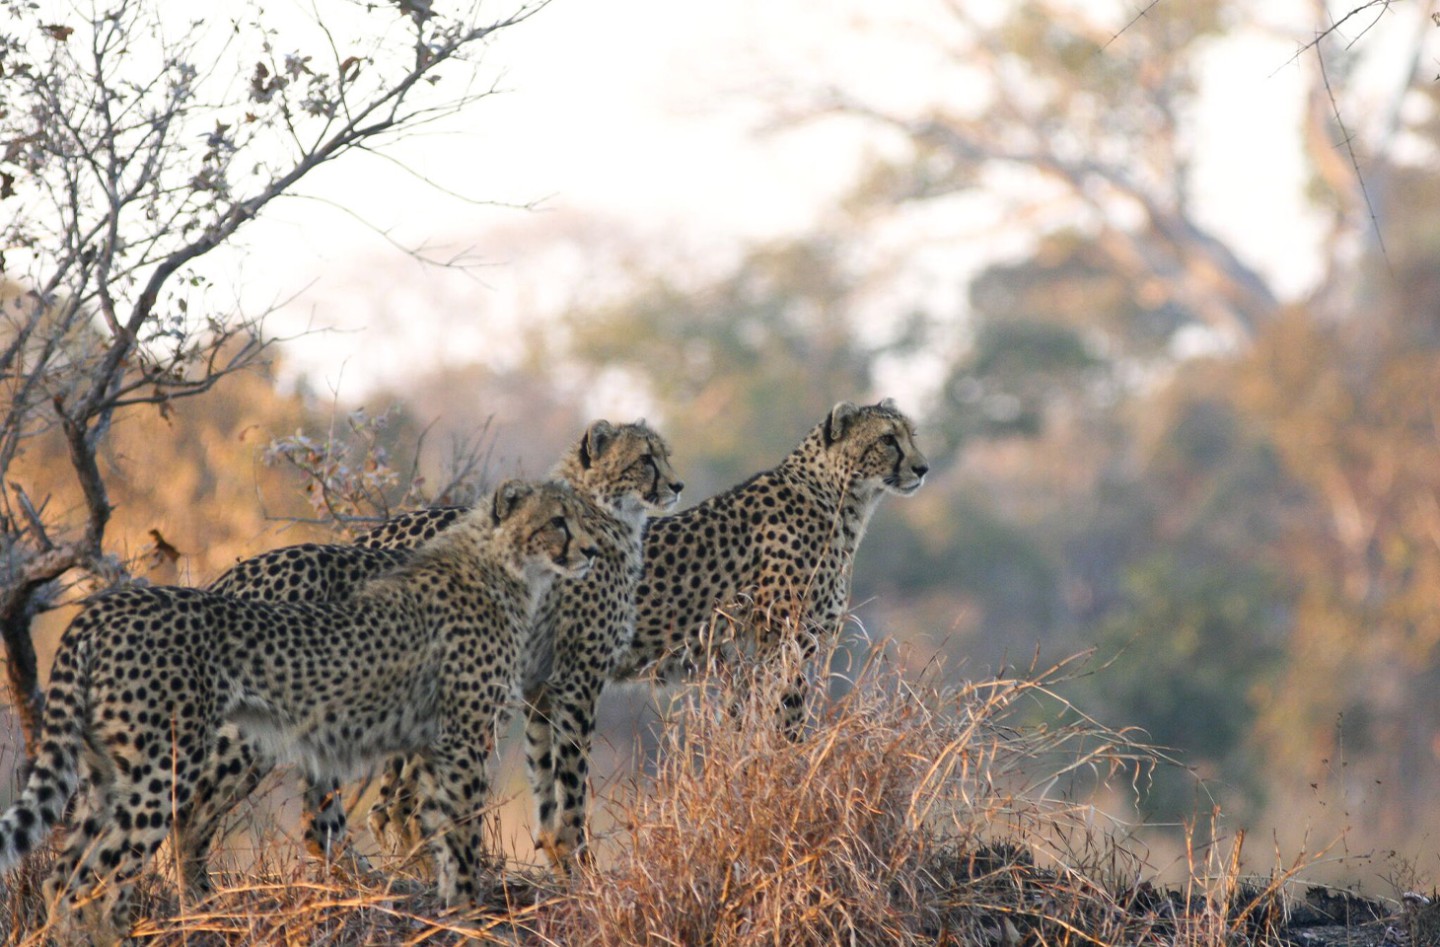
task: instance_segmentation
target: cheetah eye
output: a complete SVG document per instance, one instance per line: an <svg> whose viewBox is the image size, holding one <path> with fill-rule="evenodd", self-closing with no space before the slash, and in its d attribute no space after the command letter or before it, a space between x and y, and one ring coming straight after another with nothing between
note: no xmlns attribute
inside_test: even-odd
<svg viewBox="0 0 1440 947"><path fill-rule="evenodd" d="M881 442L887 446L897 448L899 447L898 437L893 434L886 434L881 438Z"/></svg>
<svg viewBox="0 0 1440 947"><path fill-rule="evenodd" d="M559 530L563 530L566 525L565 517L556 515L550 522L550 527Z"/></svg>

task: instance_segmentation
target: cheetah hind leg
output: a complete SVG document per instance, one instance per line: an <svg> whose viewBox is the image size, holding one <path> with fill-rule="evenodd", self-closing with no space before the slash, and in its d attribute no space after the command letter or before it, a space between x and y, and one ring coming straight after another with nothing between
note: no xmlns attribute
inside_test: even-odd
<svg viewBox="0 0 1440 947"><path fill-rule="evenodd" d="M242 800L250 796L273 767L273 763L262 755L254 745L244 740L232 724L220 728L214 748L208 755L189 810L177 814L176 839L186 891L193 897L203 899L214 891L208 872L208 854L225 818Z"/></svg>
<svg viewBox="0 0 1440 947"><path fill-rule="evenodd" d="M107 811L87 817L43 888L63 930L82 935L79 942L95 944L121 944L133 926L139 906L134 889L135 880L171 832L171 773L157 769L151 779L142 773L139 781L124 775L107 795ZM138 811L121 812L119 805L137 799L146 799ZM183 786L175 788L175 804L183 809L188 795Z"/></svg>
<svg viewBox="0 0 1440 947"><path fill-rule="evenodd" d="M401 756L394 756L386 762L378 792L378 798L369 811L368 820L370 830L377 843L394 855L408 855L418 849L422 834L417 816L414 761Z"/></svg>
<svg viewBox="0 0 1440 947"><path fill-rule="evenodd" d="M108 778L98 778L92 773L91 778L82 782L81 791L73 798L66 843L41 886L41 897L54 925L64 932L75 920L71 915L77 896L86 893L79 887L82 876L88 882L97 842L105 816L110 807Z"/></svg>
<svg viewBox="0 0 1440 947"><path fill-rule="evenodd" d="M809 686L806 677L803 673L797 673L782 693L779 711L779 725L784 736L791 742L798 742L804 738L806 718L806 694Z"/></svg>

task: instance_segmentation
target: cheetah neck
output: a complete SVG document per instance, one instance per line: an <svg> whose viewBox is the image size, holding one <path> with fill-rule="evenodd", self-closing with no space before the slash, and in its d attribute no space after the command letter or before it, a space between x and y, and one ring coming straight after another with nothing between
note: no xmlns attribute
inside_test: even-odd
<svg viewBox="0 0 1440 947"><path fill-rule="evenodd" d="M624 529L637 545L640 543L648 513L640 498L630 492L616 499L613 505L602 505Z"/></svg>
<svg viewBox="0 0 1440 947"><path fill-rule="evenodd" d="M836 464L825 444L823 425L814 429L797 448L786 457L776 469L777 473L790 476L809 485L823 497L839 505L851 487L849 474Z"/></svg>
<svg viewBox="0 0 1440 947"><path fill-rule="evenodd" d="M777 470L805 483L824 501L835 510L836 521L831 536L832 547L846 560L853 556L865 533L883 492L880 486L872 480L857 478L852 470L837 463L835 456L825 445L823 424L814 429L800 445L785 459Z"/></svg>
<svg viewBox="0 0 1440 947"><path fill-rule="evenodd" d="M883 490L869 481L860 481L851 484L842 506L841 527L842 551L848 555L853 555L868 529L869 522L883 495Z"/></svg>
<svg viewBox="0 0 1440 947"><path fill-rule="evenodd" d="M602 513L618 521L638 544L647 514L641 498L629 489L621 489L612 484L593 481L579 463L573 451L566 454L563 459L553 467L549 476L568 483L579 496L591 502Z"/></svg>
<svg viewBox="0 0 1440 947"><path fill-rule="evenodd" d="M505 543L488 524L488 514L472 512L418 548L409 562L395 573L427 571L436 571L447 574L487 575L513 585L526 587L527 600L537 594L536 585L548 589L554 573L540 564L527 558L512 544Z"/></svg>
<svg viewBox="0 0 1440 947"><path fill-rule="evenodd" d="M542 601L551 589L557 576L553 570L539 561L532 560L525 564L522 576L522 580L528 592L525 608L527 623L532 623Z"/></svg>

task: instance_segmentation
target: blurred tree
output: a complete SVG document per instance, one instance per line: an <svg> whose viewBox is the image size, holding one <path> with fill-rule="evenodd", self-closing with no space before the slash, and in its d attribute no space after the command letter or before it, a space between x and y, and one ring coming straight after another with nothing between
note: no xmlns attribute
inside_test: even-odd
<svg viewBox="0 0 1440 947"><path fill-rule="evenodd" d="M1389 165L1357 157L1388 153L1404 134L1400 107L1411 89L1429 79L1425 50L1434 28L1422 3L1397 13L1387 4L1366 4L1410 20L1381 43L1359 43L1320 0L1294 11L1289 34L1255 5L1224 0L1151 5L1127 22L1095 4L1029 0L990 11L947 2L925 20L921 41L903 13L889 26L924 44L936 73L933 98L886 99L883 85L841 76L819 90L802 78L785 113L791 120L845 115L896 134L902 146L885 148L850 203L862 218L887 205L917 220L943 219L963 196L981 194L1003 205L1002 221L1025 221L1032 233L1063 236L1061 257L1103 283L1100 311L1136 317L1120 331L1127 338L1169 344L1182 329L1203 330L1211 346L1243 347L1278 311L1280 293L1214 227L1195 173L1209 142L1201 118L1209 52L1225 39L1283 37L1300 47L1290 64L1304 78L1297 144L1313 176L1309 199L1324 212L1314 304L1343 306L1351 297L1334 291L1354 275L1357 242L1375 241L1378 226L1371 197L1391 190ZM1389 84L1358 81L1368 58L1398 65ZM1031 255L1035 265L1053 266L1054 245ZM1080 273L1072 273L1065 289L1084 288ZM933 232L921 224L921 241Z"/></svg>
<svg viewBox="0 0 1440 947"><path fill-rule="evenodd" d="M59 13L21 0L2 0L7 22L0 40L0 146L0 267L7 279L0 301L0 381L6 393L0 416L0 632L6 647L9 682L31 745L41 702L30 626L35 613L54 605L61 578L74 571L99 585L122 580L130 571L106 540L115 500L101 460L114 426L139 407L171 414L178 399L207 393L224 378L257 362L263 352L259 316L247 316L209 295L201 261L315 170L354 151L382 149L400 133L489 94L466 57L535 10L525 4L495 19L473 7L426 6L424 15L406 16L388 5L316 7L311 25L275 28L259 4L225 8L225 14L176 23L172 10L139 0ZM51 442L62 443L79 504L60 504L58 479L33 480L22 471L24 456Z"/></svg>
<svg viewBox="0 0 1440 947"><path fill-rule="evenodd" d="M820 238L753 249L729 272L702 286L680 286L664 275L640 275L636 296L594 311L576 307L565 316L570 330L570 355L594 370L623 371L665 407L664 430L686 472L687 496L704 497L780 460L840 400L855 400L869 396L871 353L856 336L850 283L836 245Z"/></svg>
<svg viewBox="0 0 1440 947"><path fill-rule="evenodd" d="M842 84L795 106L797 114L848 114L901 133L908 147L876 163L861 193L866 201L884 200L915 208L944 202L979 189L1004 198L1010 219L1061 222L1061 229L1078 228L1089 245L1072 260L1133 298L1136 312L1174 312L1232 342L1244 341L1274 313L1277 299L1262 277L1204 225L1196 213L1192 167L1196 154L1189 119L1198 97L1201 48L1233 25L1244 5L1215 0L1182 5L1162 4L1118 31L1089 5L1026 1L991 15L949 2L930 28L949 79L970 89L963 105L953 97L908 108L877 104L857 84Z"/></svg>
<svg viewBox="0 0 1440 947"><path fill-rule="evenodd" d="M1145 729L1155 743L1178 750L1181 759L1218 783L1216 791L1232 812L1254 813L1264 797L1263 753L1251 738L1268 692L1281 670L1295 591L1282 563L1273 556L1273 543L1283 537L1298 497L1268 443L1227 401L1228 364L1191 365L1163 397L1153 399L1146 416L1147 431L1137 432L1139 468L1100 491L1090 513L1050 527L1066 535L1066 584L1077 643L1098 645L1101 659L1114 662L1102 673L1082 680L1085 707ZM1196 801L1194 783L1174 770L1160 769L1147 800L1147 810L1167 822L1190 815Z"/></svg>
<svg viewBox="0 0 1440 947"><path fill-rule="evenodd" d="M1365 326L1323 326L1297 315L1263 340L1244 379L1241 402L1266 422L1291 476L1309 492L1311 516L1295 518L1278 550L1300 587L1285 677L1273 688L1264 719L1263 744L1295 773L1314 783L1335 771L1345 800L1364 800L1390 838L1403 838L1405 815L1438 804L1440 712L1432 698L1440 678L1440 448L1435 418L1440 417L1440 345L1436 345L1440 316L1433 297L1386 292ZM1433 248L1420 273L1406 277L1407 265L1397 270L1402 285L1431 284L1440 260ZM1338 760L1344 747L1347 769L1331 771L1327 761Z"/></svg>
<svg viewBox="0 0 1440 947"><path fill-rule="evenodd" d="M1176 362L1169 348L1177 330L1195 320L1171 301L1138 299L1123 276L1115 272L1093 242L1071 230L1042 238L1032 257L989 265L971 282L969 320L974 327L972 344L951 363L940 388L942 433L953 448L979 437L1037 436L1059 417L1092 430L1111 416L1127 392Z"/></svg>
<svg viewBox="0 0 1440 947"><path fill-rule="evenodd" d="M850 116L897 133L848 205L853 225L912 220L919 248L969 195L1004 202L1000 219L1033 222L1035 234L1019 258L990 263L970 284L969 312L932 316L932 327L966 327L942 378L936 422L962 454L963 480L1052 562L1062 606L1032 639L1131 647L1090 697L1204 763L1235 766L1234 780L1258 799L1262 781L1246 777L1246 763L1274 757L1255 734L1262 723L1307 761L1333 757L1335 719L1365 720L1372 760L1417 791L1436 780L1401 747L1431 726L1424 712L1399 727L1399 708L1423 699L1420 684L1436 665L1427 651L1439 588L1430 588L1422 499L1434 492L1423 471L1440 469L1416 442L1434 441L1429 405L1436 369L1419 350L1434 330L1414 304L1435 289L1435 238L1426 215L1436 152L1434 90L1421 53L1431 25L1418 4L1411 37L1350 51L1322 2L1307 8L1316 28L1295 63L1305 78L1297 144L1312 174L1309 198L1324 212L1313 295L1287 309L1274 288L1210 223L1193 172L1203 142L1197 131L1205 50L1226 36L1272 33L1253 7L1225 2L1150 7L1128 24L1108 23L1093 5L1027 1L988 11L949 3L926 23L942 92L931 103L889 100L862 81L841 77L820 92L802 79L791 117ZM1385 87L1357 82L1366 54L1395 61L1400 82ZM1377 332L1372 300L1381 291L1410 315ZM1377 223L1400 285L1384 291ZM1315 686L1363 657L1343 687ZM1390 633L1372 636L1383 615Z"/></svg>
<svg viewBox="0 0 1440 947"><path fill-rule="evenodd" d="M1280 597L1270 580L1250 562L1195 555L1185 562L1176 550L1166 549L1130 566L1122 603L1105 615L1096 640L1104 660L1114 660L1103 672L1081 680L1087 687L1085 705L1111 719L1142 727L1153 744L1179 751L1179 758L1217 788L1231 815L1252 816L1263 799L1265 780L1262 749L1249 739L1257 720L1259 697L1275 677L1281 656L1274 612ZM1143 802L1146 814L1170 823L1194 814L1195 780L1172 768L1158 768Z"/></svg>
<svg viewBox="0 0 1440 947"><path fill-rule="evenodd" d="M1414 840L1413 814L1440 805L1440 709L1433 699L1440 673L1440 364L1440 224L1429 210L1440 197L1434 165L1440 150L1440 88L1429 82L1415 89L1399 131L1426 160L1389 162L1383 176L1390 183L1377 207L1385 221L1386 253L1367 256L1359 284L1345 296L1365 301L1343 319L1317 319L1312 308L1294 308L1258 339L1254 352L1234 367L1233 402L1261 428L1305 500L1271 547L1297 588L1285 673L1267 692L1256 742L1273 760L1288 803L1311 796L1316 785L1337 789L1344 813L1363 813L1362 826L1390 845Z"/></svg>

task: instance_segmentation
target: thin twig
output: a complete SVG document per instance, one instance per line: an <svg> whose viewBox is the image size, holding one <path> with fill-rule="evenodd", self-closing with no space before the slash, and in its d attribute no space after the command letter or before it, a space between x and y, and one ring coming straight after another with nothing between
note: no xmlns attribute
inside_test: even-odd
<svg viewBox="0 0 1440 947"><path fill-rule="evenodd" d="M1353 144L1353 138L1346 126L1329 79L1321 48L1317 43L1314 48L1320 73L1341 137L1341 141L1350 159L1382 257L1393 274L1393 269L1386 248L1376 212L1368 191Z"/></svg>
<svg viewBox="0 0 1440 947"><path fill-rule="evenodd" d="M1152 2L1138 13L1118 31L1113 34L1100 48L1101 53L1110 47L1121 35L1129 30L1140 20L1149 14L1162 0L1152 0Z"/></svg>

